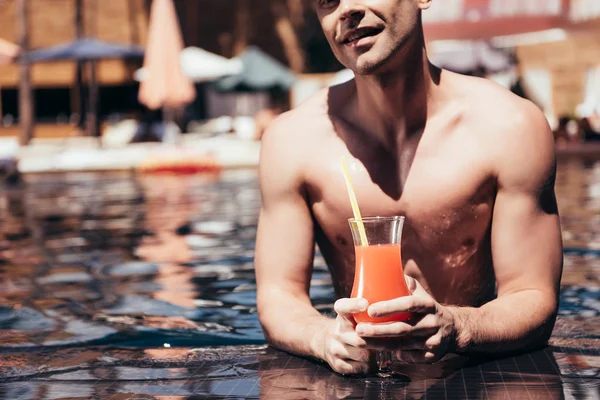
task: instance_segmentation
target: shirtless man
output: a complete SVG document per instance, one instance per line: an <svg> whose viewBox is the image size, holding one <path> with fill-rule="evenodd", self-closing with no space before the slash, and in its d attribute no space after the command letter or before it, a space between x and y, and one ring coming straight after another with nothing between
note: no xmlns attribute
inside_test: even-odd
<svg viewBox="0 0 600 400"><path fill-rule="evenodd" d="M368 372L371 350L385 348L407 363L432 363L449 353L509 352L545 344L551 334L557 310L562 261L562 243L554 189L555 163L553 136L542 113L535 106L488 81L443 71L429 64L424 47L421 17L432 0L313 0L316 12L333 52L341 63L355 72L355 80L324 91L277 119L265 133L259 174L263 200L256 245L256 268L259 317L269 343L290 352L320 358L342 375ZM339 162L342 155L348 160L363 216L407 216L402 243L404 264L411 296L371 305L363 299L349 299L354 274L354 252L348 218L353 216ZM312 307L308 293L316 242L328 264L339 301L335 302L336 319L327 318ZM354 324L351 314L367 309L373 317L410 310L418 316L412 323Z"/></svg>

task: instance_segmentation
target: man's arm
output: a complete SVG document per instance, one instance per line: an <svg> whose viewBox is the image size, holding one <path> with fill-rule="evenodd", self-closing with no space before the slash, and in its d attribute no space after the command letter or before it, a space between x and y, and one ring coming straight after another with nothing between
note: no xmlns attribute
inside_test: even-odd
<svg viewBox="0 0 600 400"><path fill-rule="evenodd" d="M300 140L293 130L299 128L288 122L285 115L272 125L263 138L260 167L260 180L262 199L262 208L259 220L256 248L257 305L260 321L267 339L271 345L299 355L315 357L325 361L336 371L345 374L364 373L368 369L369 351L363 348L367 344L354 332L354 322L350 314L367 310L368 303L359 299L344 299L336 302L335 309L338 315L334 320L321 315L311 304L309 292L315 246L312 217L305 197L303 179L301 171L302 155L310 153L305 140Z"/></svg>
<svg viewBox="0 0 600 400"><path fill-rule="evenodd" d="M471 351L480 352L495 351L504 352L544 344L551 334L557 310L563 254L559 218L554 190L555 170L555 154L553 137L544 116L530 104L524 104L524 109L512 132L507 133L497 170L498 192L494 207L492 225L492 255L498 287L498 298L478 308L449 308L455 318L457 337L457 351Z"/></svg>
<svg viewBox="0 0 600 400"><path fill-rule="evenodd" d="M257 304L259 316L266 338L272 345L297 354L315 356L318 345L307 339L321 337L320 330L330 322L312 307L308 294L312 270L314 247L313 222L304 197L300 172L300 159L295 157L294 134L284 130L286 124L280 120L276 120L263 137L259 172L262 201L262 207L259 220L256 244L256 256Z"/></svg>

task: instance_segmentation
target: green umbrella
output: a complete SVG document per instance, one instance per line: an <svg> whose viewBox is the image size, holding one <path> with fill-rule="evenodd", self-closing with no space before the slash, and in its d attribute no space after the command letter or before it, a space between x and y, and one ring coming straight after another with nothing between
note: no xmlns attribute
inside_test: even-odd
<svg viewBox="0 0 600 400"><path fill-rule="evenodd" d="M242 62L243 68L242 72L238 74L225 77L213 83L213 87L220 92L245 91L263 91L277 89L286 90L290 89L296 80L296 76L291 70L281 63L271 57L255 46L249 46L239 57Z"/></svg>

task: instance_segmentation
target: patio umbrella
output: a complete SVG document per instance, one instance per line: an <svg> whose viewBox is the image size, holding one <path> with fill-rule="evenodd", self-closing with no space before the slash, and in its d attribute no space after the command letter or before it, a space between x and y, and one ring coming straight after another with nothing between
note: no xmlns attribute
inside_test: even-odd
<svg viewBox="0 0 600 400"><path fill-rule="evenodd" d="M153 0L150 16L148 39L143 67L147 73L146 78L141 82L138 99L149 108L155 110L162 107L165 121L163 137L161 138L164 143L179 143L182 139L172 125L174 110L182 107L194 100L196 93L193 82L185 75L181 67L180 54L183 48L183 41L177 18L176 11L172 0ZM172 172L176 173L201 171L210 163L200 159L197 153L183 151L182 149L165 147L138 166L142 172Z"/></svg>
<svg viewBox="0 0 600 400"><path fill-rule="evenodd" d="M103 59L113 59L143 57L144 53L144 49L138 45L113 43L96 39L88 38L84 38L61 44L28 52L22 57L31 63L38 62L45 62L63 60L86 61L97 61Z"/></svg>
<svg viewBox="0 0 600 400"><path fill-rule="evenodd" d="M144 49L139 46L131 44L122 44L109 42L91 38L83 38L69 42L28 52L20 56L21 60L31 63L40 62L47 62L65 60L91 62L93 69L96 61L106 59L138 58L144 56ZM95 137L99 135L98 122L98 89L95 77L95 71L92 71L90 82L89 103L89 119L88 123L91 136Z"/></svg>
<svg viewBox="0 0 600 400"><path fill-rule="evenodd" d="M243 70L243 62L238 58L229 59L197 47L188 47L181 52L181 62L182 68L186 75L196 82L206 82L215 80L226 76L240 74Z"/></svg>
<svg viewBox="0 0 600 400"><path fill-rule="evenodd" d="M184 75L180 62L180 54L183 48L183 41L176 14L175 8L172 0L153 0L151 9L149 29L144 68L147 72L147 77L141 83L138 97L141 103L145 104L148 108L156 110L162 107L166 110L176 109L184 106L194 100L196 94L194 86L190 79Z"/></svg>
<svg viewBox="0 0 600 400"><path fill-rule="evenodd" d="M232 91L262 91L274 89L282 89L286 90L292 87L296 80L296 76L291 70L281 63L271 57L255 46L249 46L239 57L243 65L243 69L241 73L223 78L215 82L214 86L217 91L225 92Z"/></svg>
<svg viewBox="0 0 600 400"><path fill-rule="evenodd" d="M197 47L186 47L180 54L180 59L181 67L186 76L195 82L210 82L225 76L238 74L242 72L243 66L242 61L237 58L229 59ZM142 81L148 78L148 72L144 67L135 72L134 76L137 81Z"/></svg>

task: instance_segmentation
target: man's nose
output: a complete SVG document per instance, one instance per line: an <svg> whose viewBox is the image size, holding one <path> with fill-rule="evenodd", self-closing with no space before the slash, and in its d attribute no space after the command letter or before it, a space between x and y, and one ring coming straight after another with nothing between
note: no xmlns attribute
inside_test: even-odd
<svg viewBox="0 0 600 400"><path fill-rule="evenodd" d="M365 12L365 6L363 0L341 0L339 8L340 10L340 20L353 20L360 19L364 16Z"/></svg>

